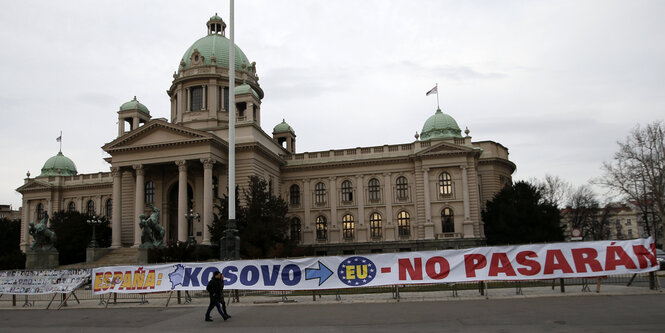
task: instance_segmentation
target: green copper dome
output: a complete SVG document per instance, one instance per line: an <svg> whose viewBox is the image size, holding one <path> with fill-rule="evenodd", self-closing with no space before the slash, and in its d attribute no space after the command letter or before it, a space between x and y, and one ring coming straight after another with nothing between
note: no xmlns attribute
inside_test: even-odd
<svg viewBox="0 0 665 333"><path fill-rule="evenodd" d="M142 112L149 115L149 111L147 107L141 103L136 99L136 96L134 96L133 100L132 100L121 105L120 110L120 111L133 110L137 110L137 109Z"/></svg>
<svg viewBox="0 0 665 333"><path fill-rule="evenodd" d="M259 94L249 85L247 84L241 84L243 85L236 86L235 89L235 94L238 95L248 94L250 93L255 96L255 97L260 98Z"/></svg>
<svg viewBox="0 0 665 333"><path fill-rule="evenodd" d="M422 129L420 139L422 141L436 139L461 138L461 131L455 120L450 116L444 113L439 109L437 109L436 113L427 119Z"/></svg>
<svg viewBox="0 0 665 333"><path fill-rule="evenodd" d="M198 40L187 50L183 56L181 64L184 63L183 69L188 69L191 65L192 56L197 49L199 53L199 55L203 57L203 65L211 66L211 61L213 54L215 57L215 65L219 67L229 68L229 50L230 40L222 35L212 33ZM243 62L249 67L251 64L241 49L236 44L235 49L235 69L239 71L243 70L242 66Z"/></svg>
<svg viewBox="0 0 665 333"><path fill-rule="evenodd" d="M285 133L289 132L295 135L295 132L291 126L288 123L287 124L283 118L283 121L279 124L275 126L273 130L273 134Z"/></svg>
<svg viewBox="0 0 665 333"><path fill-rule="evenodd" d="M57 155L52 157L47 160L41 170L41 174L37 177L52 176L74 176L78 173L75 165L73 161L62 154L60 151Z"/></svg>

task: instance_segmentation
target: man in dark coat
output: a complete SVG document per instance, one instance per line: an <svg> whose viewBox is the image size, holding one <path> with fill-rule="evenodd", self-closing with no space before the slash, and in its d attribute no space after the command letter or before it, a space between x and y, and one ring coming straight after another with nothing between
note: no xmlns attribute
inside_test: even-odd
<svg viewBox="0 0 665 333"><path fill-rule="evenodd" d="M232 316L226 314L226 306L222 295L224 283L222 272L216 271L213 274L213 276L209 282L206 289L209 293L210 303L206 312L205 321L212 321L210 314L213 308L216 307L218 311L225 321ZM221 302L221 308L219 307Z"/></svg>

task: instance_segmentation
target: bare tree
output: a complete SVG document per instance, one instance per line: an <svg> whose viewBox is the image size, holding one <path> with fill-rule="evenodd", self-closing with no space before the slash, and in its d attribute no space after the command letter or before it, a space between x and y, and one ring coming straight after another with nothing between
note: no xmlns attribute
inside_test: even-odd
<svg viewBox="0 0 665 333"><path fill-rule="evenodd" d="M610 218L614 216L612 208L610 204L601 207L596 195L588 185L582 185L570 194L566 207L563 211L563 220L572 228L576 228L581 229L583 240L604 240L611 238L611 223Z"/></svg>
<svg viewBox="0 0 665 333"><path fill-rule="evenodd" d="M665 217L665 128L662 122L655 122L642 127L638 125L634 128L623 142L618 142L619 151L615 153L613 161L604 163L602 167L603 171L603 176L594 182L622 195L637 206L641 213L643 222L648 235L653 235L658 242L660 226Z"/></svg>
<svg viewBox="0 0 665 333"><path fill-rule="evenodd" d="M571 185L567 182L558 176L546 174L543 181L537 180L532 181L532 183L536 184L539 188L542 194L544 200L554 205L559 208L562 208L567 198L572 190Z"/></svg>

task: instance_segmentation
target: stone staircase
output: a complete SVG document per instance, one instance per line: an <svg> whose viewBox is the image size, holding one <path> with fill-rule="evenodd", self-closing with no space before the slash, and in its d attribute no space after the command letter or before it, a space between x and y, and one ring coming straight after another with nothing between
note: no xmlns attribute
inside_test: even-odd
<svg viewBox="0 0 665 333"><path fill-rule="evenodd" d="M120 247L122 248L111 249L110 252L97 260L92 262L85 262L61 266L59 267L60 269L79 268L91 268L107 266L132 265L137 265L139 255L138 248L126 247Z"/></svg>
<svg viewBox="0 0 665 333"><path fill-rule="evenodd" d="M111 250L111 252L97 260L91 263L89 263L96 267L108 266L123 265L136 265L138 262L138 248L126 247L123 247Z"/></svg>

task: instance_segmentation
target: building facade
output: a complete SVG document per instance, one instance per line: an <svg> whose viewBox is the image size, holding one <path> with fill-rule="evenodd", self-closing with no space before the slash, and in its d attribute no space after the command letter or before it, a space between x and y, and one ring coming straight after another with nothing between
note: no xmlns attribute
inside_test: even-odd
<svg viewBox="0 0 665 333"><path fill-rule="evenodd" d="M229 70L235 70L236 138L236 177L239 188L245 188L251 175L259 176L269 182L272 193L280 196L289 203L290 235L302 245L313 246L318 254L362 253L467 247L484 243L484 235L481 211L484 203L509 182L516 167L508 158L508 149L493 141L472 142L468 129L463 136L454 118L438 110L426 121L418 138L410 143L300 153L296 152L296 132L285 120L273 127L271 135L261 128L261 103L264 93L258 82L256 63L250 62L241 49L235 46L235 64L229 65L229 41L225 36L225 22L215 14L207 23L207 34L186 50L167 92L171 102L170 119L153 119L147 107L134 98L118 109L118 136L101 147L109 156L110 173L78 174L74 163L60 152L46 162L40 175L26 178L23 185L17 189L23 196L21 249L26 250L30 242L26 223L38 220L44 212L72 210L110 218L112 228L112 247L138 246L140 242L139 214L149 214L153 205L162 212L161 222L170 241L186 241L191 233L199 244L213 244L207 226L213 222L213 204L226 193L228 178ZM192 230L188 230L187 214L199 214Z"/></svg>

